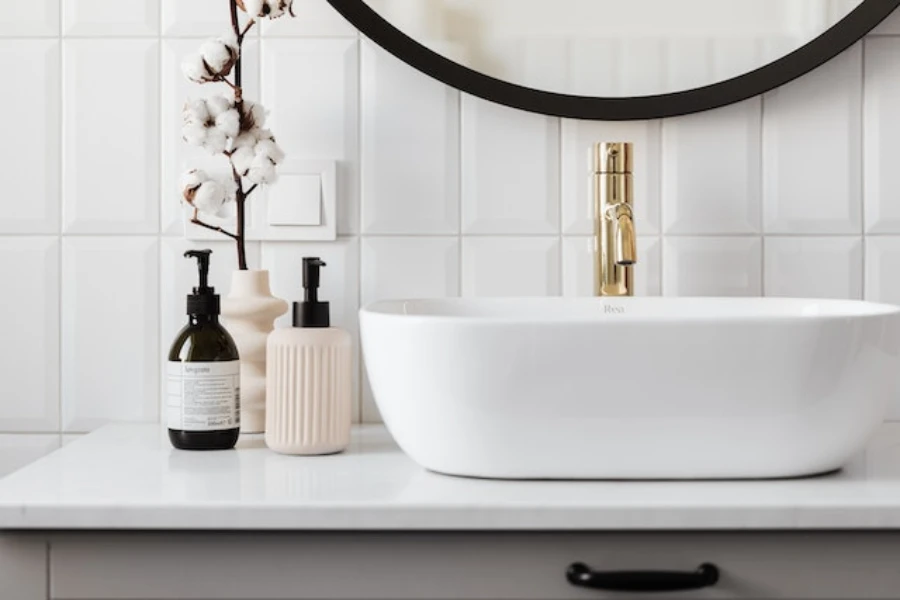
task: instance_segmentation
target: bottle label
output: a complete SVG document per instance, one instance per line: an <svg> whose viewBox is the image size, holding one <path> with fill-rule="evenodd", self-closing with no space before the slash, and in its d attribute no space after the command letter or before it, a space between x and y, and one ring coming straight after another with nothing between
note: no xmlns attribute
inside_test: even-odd
<svg viewBox="0 0 900 600"><path fill-rule="evenodd" d="M172 361L167 363L167 420L169 429L192 431L217 431L237 428L240 424L240 360L219 362L182 362Z"/></svg>

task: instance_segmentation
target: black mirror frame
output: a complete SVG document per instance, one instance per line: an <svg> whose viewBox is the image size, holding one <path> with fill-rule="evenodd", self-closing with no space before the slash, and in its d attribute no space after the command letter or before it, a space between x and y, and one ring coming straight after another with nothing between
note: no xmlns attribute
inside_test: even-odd
<svg viewBox="0 0 900 600"><path fill-rule="evenodd" d="M510 83L478 72L447 59L412 39L389 23L362 0L328 0L332 7L368 38L401 60L422 72L452 87L493 102L532 112L568 118L603 120L634 120L663 118L699 112L735 103L777 88L827 62L857 42L900 6L900 0L866 0L837 24L804 46L773 62L743 75L707 86L663 95L632 97L593 97L568 95L534 89Z"/></svg>

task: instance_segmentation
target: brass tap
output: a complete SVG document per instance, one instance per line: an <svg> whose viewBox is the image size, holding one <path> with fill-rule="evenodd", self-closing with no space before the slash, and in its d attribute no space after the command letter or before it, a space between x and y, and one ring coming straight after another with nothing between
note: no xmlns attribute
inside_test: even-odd
<svg viewBox="0 0 900 600"><path fill-rule="evenodd" d="M595 257L594 296L630 296L634 295L633 282L633 266L637 261L636 242L633 209L633 188L632 177L633 145L629 143L596 143L591 147L590 160L591 181L590 186L594 210Z"/></svg>

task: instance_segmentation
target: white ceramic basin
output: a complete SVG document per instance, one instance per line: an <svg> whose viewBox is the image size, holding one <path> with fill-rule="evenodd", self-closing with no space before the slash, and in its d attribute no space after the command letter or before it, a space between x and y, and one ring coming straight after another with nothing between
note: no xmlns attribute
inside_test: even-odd
<svg viewBox="0 0 900 600"><path fill-rule="evenodd" d="M900 385L900 307L853 301L756 298L738 299L689 298L539 299L384 301L361 310L361 335L369 380L385 423L404 452L425 468L449 474L495 478L762 478L800 476L836 470L861 448L883 419Z"/></svg>

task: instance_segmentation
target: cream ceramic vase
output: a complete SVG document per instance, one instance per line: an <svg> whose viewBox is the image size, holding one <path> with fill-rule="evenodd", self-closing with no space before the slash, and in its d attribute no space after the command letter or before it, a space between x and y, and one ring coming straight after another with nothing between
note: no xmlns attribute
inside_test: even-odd
<svg viewBox="0 0 900 600"><path fill-rule="evenodd" d="M266 373L266 349L267 337L274 328L274 320L288 311L288 303L271 295L268 270L238 270L233 273L230 291L222 303L222 314L225 326L236 342L240 358L241 390L241 433L261 433L265 431Z"/></svg>

